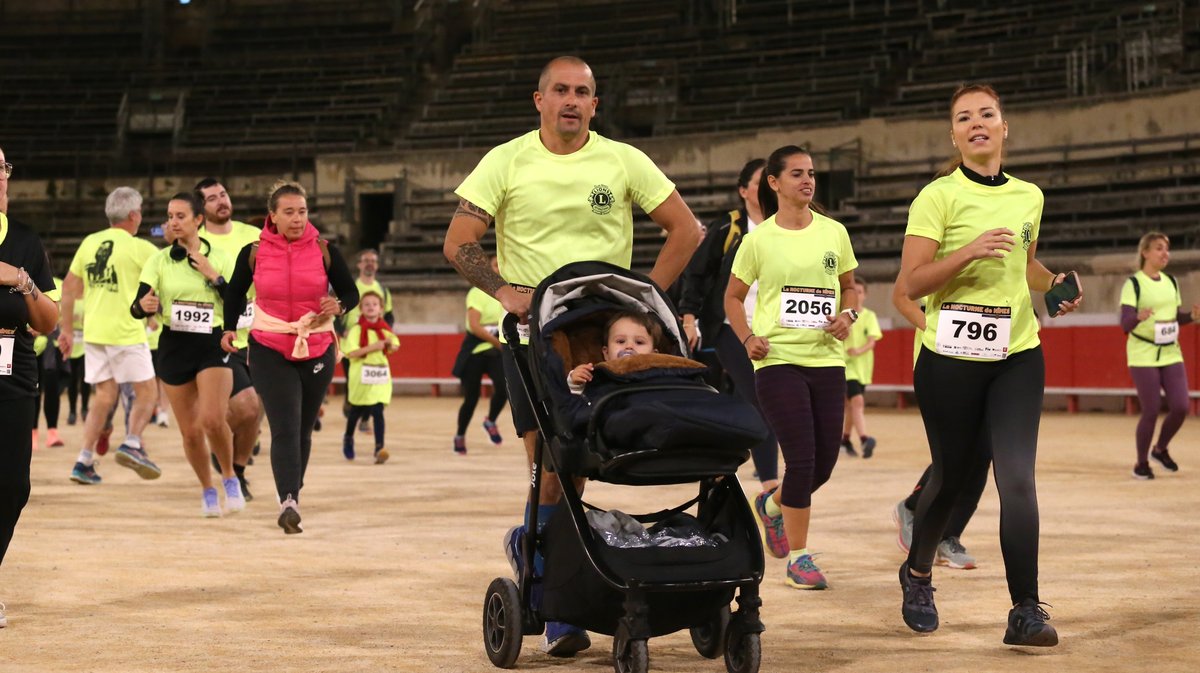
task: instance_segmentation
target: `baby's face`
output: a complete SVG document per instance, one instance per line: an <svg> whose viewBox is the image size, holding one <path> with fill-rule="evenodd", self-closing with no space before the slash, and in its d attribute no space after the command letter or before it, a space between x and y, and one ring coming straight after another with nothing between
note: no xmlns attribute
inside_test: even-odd
<svg viewBox="0 0 1200 673"><path fill-rule="evenodd" d="M654 352L654 345L650 335L644 326L629 318L622 318L614 323L610 328L606 345L604 351L605 360L610 361L636 354L648 354Z"/></svg>

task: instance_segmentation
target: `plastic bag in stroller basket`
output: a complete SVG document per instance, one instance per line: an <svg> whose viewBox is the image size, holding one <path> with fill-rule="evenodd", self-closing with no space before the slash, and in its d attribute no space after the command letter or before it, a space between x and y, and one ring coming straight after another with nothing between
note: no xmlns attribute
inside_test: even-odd
<svg viewBox="0 0 1200 673"><path fill-rule="evenodd" d="M597 366L593 381L588 384L585 394L599 416L594 422L605 444L615 453L633 450L716 450L733 453L747 450L765 438L767 430L757 410L740 398L715 392L703 384L704 365L688 359L669 355L652 354L631 356ZM683 387L660 389L654 386L681 385Z"/></svg>

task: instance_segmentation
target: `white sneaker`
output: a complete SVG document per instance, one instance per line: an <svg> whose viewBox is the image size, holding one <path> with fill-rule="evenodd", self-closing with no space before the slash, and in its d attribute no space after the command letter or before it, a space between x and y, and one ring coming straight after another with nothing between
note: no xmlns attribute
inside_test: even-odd
<svg viewBox="0 0 1200 673"><path fill-rule="evenodd" d="M217 490L214 488L203 489L202 500L202 516L206 518L219 518L221 515Z"/></svg>
<svg viewBox="0 0 1200 673"><path fill-rule="evenodd" d="M298 534L303 532L300 515L297 502L290 493L280 504L281 508L280 514L277 523L282 530L287 534Z"/></svg>
<svg viewBox="0 0 1200 673"><path fill-rule="evenodd" d="M156 411L155 417L155 421L158 426L164 428L169 428L169 417L167 411L161 409Z"/></svg>
<svg viewBox="0 0 1200 673"><path fill-rule="evenodd" d="M0 603L0 628L3 628L7 626L6 607L3 603Z"/></svg>
<svg viewBox="0 0 1200 673"><path fill-rule="evenodd" d="M225 513L235 513L243 511L246 506L246 502L242 493L239 480L235 477L227 479L223 479L223 485L225 493Z"/></svg>

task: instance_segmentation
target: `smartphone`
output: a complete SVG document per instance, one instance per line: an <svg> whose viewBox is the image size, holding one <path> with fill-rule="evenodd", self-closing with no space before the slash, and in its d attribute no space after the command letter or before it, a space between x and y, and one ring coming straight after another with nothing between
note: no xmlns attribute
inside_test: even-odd
<svg viewBox="0 0 1200 673"><path fill-rule="evenodd" d="M1045 299L1048 315L1052 317L1058 314L1062 303L1074 300L1079 294L1079 283L1077 274L1074 270L1066 273L1065 277L1063 282L1055 286L1045 293Z"/></svg>

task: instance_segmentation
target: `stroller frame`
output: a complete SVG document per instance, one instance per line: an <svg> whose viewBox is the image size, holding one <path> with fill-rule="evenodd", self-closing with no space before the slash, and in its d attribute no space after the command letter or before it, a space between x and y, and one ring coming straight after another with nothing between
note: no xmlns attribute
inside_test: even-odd
<svg viewBox="0 0 1200 673"><path fill-rule="evenodd" d="M568 513L589 564L608 586L624 594L623 614L613 631L614 668L619 673L640 673L649 669L647 641L653 634L647 597L652 593L736 589L736 612L726 606L688 627L698 652L709 659L724 656L727 670L733 673L755 673L759 667L761 652L759 635L765 628L760 619L759 585L764 573L763 551L757 537L757 524L735 474L685 475L684 479L653 481L625 481L604 479L603 473L593 475L614 483L685 483L699 481L699 493L693 500L658 515L685 509L719 495L735 498L738 520L753 533L752 570L740 577L694 581L643 581L622 578L607 565L597 547L606 543L594 536L586 517L585 504L572 478L579 475L563 469L553 413L536 392L530 361L532 346L520 343L517 315L506 315L502 328L517 365L522 391L509 383L511 393L527 396L539 430L532 461L528 500L529 518L521 544L522 563L517 584L506 578L494 579L484 602L484 646L494 666L511 668L520 652L521 636L542 634L545 620L532 603L534 586L543 580L534 576L533 560L540 536L537 509L544 467L549 467L559 481L565 506L557 514ZM608 453L597 431L595 411L589 426L587 440L596 452ZM684 385L630 384L630 390L696 388ZM615 465L636 457L637 451L609 461ZM530 325L530 340L538 339L537 326ZM670 307L669 301L651 281L647 281ZM596 402L597 411L613 394ZM623 274L638 275L621 268Z"/></svg>

